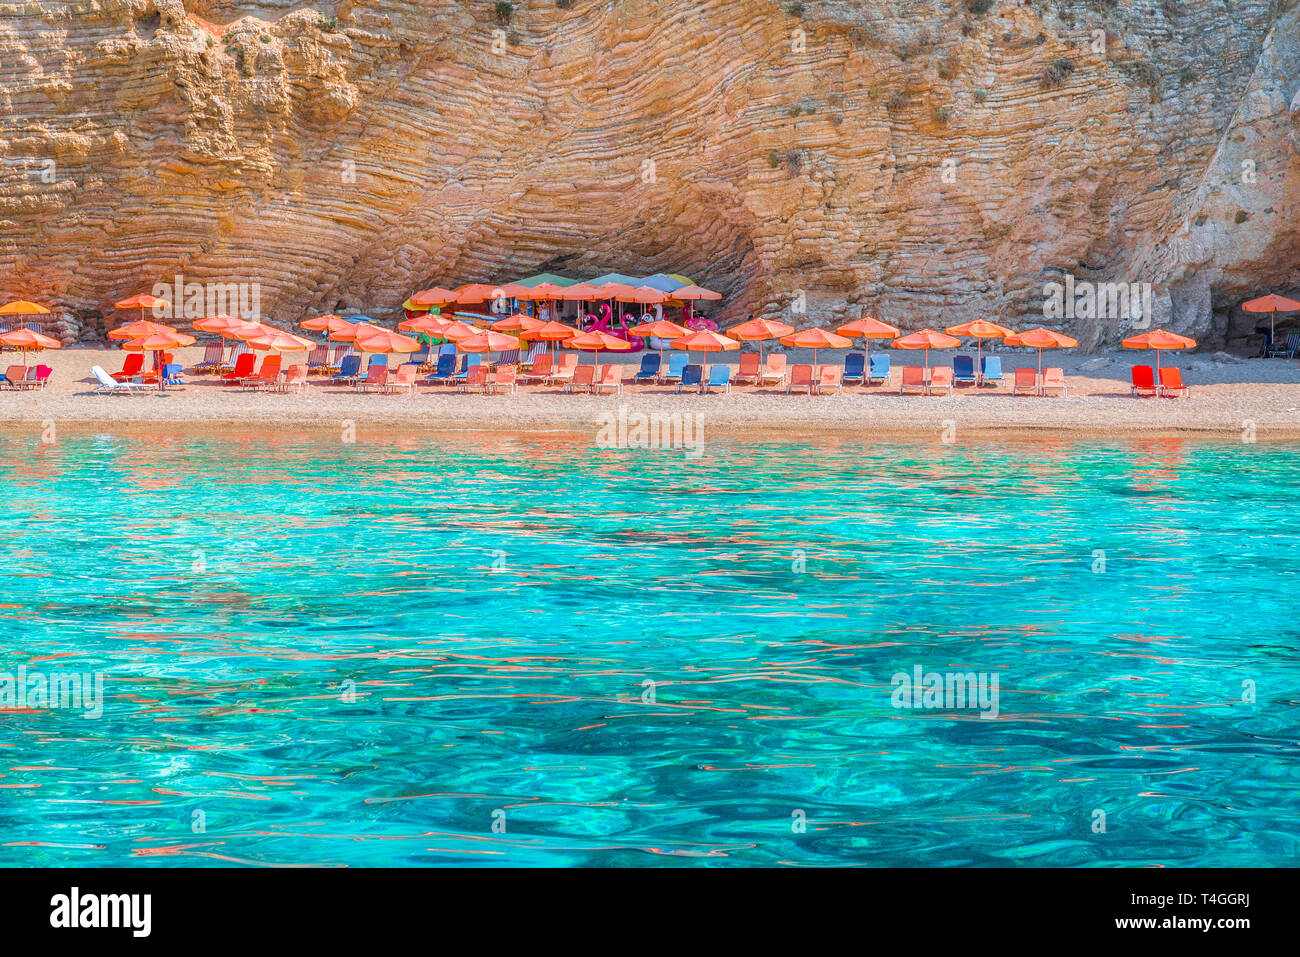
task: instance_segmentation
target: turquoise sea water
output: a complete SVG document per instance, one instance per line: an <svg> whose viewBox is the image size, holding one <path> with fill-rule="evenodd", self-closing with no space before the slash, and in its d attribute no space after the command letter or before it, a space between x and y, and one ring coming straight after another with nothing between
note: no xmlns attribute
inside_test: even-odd
<svg viewBox="0 0 1300 957"><path fill-rule="evenodd" d="M104 674L103 717L52 707L0 710L0 865L1093 865L1293 865L1300 850L1296 507L1300 448L1176 442L763 443L717 438L699 460L671 451L594 450L589 436L429 436L338 444L329 436L203 438L76 434L45 447L33 436L0 436L1 671ZM1000 713L894 707L891 677L921 670L997 674Z"/></svg>

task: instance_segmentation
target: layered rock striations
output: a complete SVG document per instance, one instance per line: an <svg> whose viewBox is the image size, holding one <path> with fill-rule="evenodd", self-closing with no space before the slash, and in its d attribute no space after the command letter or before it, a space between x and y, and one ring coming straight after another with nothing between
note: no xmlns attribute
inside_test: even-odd
<svg viewBox="0 0 1300 957"><path fill-rule="evenodd" d="M756 0L526 0L519 2L230 3L219 0L45 0L0 3L0 294L50 301L67 314L73 334L91 334L114 300L171 281L258 284L262 312L288 322L319 311L359 308L382 317L423 285L506 280L545 269L570 274L678 272L724 292L723 319L754 313L819 323L871 312L912 328L978 317L1061 327L1091 345L1111 343L1148 317L1044 314L1050 282L1150 283L1151 320L1218 345L1240 343L1258 321L1231 308L1245 296L1300 287L1300 5L1292 0L858 0L779 3Z"/></svg>

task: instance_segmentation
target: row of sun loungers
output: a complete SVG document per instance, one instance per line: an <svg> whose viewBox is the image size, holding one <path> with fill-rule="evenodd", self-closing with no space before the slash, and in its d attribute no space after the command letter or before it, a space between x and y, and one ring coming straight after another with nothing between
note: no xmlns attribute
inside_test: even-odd
<svg viewBox="0 0 1300 957"><path fill-rule="evenodd" d="M304 390L311 372L328 370L332 384L350 385L359 392L414 393L420 384L456 386L461 391L514 392L519 384L561 385L566 392L622 392L625 368L622 364L580 364L577 353L554 354L541 343L529 353L530 366L517 366L518 352L502 355L491 370L478 355L462 356L446 345L431 364L429 349L393 370L384 355L371 355L364 370L361 356L350 345L336 347L333 358L326 344L311 352L308 362L282 368L280 355L267 355L258 369L256 353L235 348L232 366L223 363L221 343L210 343L195 371L216 371L222 384L267 391ZM629 378L632 383L674 385L676 391L730 392L733 384L784 385L786 393L842 393L844 384L886 382L891 378L890 355L849 353L843 366L798 364L787 368L785 354L742 354L735 372L730 364L691 364L685 354L643 355L639 369ZM977 373L972 356L955 356L952 367L902 367L899 394L951 395L958 384L1000 382L1004 379L999 357L982 356ZM1160 368L1158 382L1151 366L1133 366L1132 394L1139 397L1189 395L1177 367ZM1069 395L1063 369L1050 367L1039 372L1032 367L1013 370L1013 395ZM103 374L111 383L137 385L157 382L159 371L145 371L143 354L130 353L119 373ZM0 379L0 387L15 388L43 387L49 368L13 366ZM168 385L180 382L181 366L165 353L160 371ZM137 391L115 389L101 379L95 391ZM103 370L95 366L96 379Z"/></svg>
<svg viewBox="0 0 1300 957"><path fill-rule="evenodd" d="M22 365L13 365L8 367L0 377L0 388L17 390L44 389L53 370L49 366L41 365L26 367Z"/></svg>

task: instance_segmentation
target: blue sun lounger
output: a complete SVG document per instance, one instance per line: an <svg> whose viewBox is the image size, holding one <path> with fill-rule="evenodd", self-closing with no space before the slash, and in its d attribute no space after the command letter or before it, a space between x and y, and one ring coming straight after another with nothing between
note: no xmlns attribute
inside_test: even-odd
<svg viewBox="0 0 1300 957"><path fill-rule="evenodd" d="M1000 382L1004 381L1004 377L1002 369L1000 356L983 356L981 363L981 380L984 382Z"/></svg>
<svg viewBox="0 0 1300 957"><path fill-rule="evenodd" d="M691 387L699 387L703 379L703 366L699 364L687 364L682 369L679 381L676 388L676 392L680 393L684 388Z"/></svg>
<svg viewBox="0 0 1300 957"><path fill-rule="evenodd" d="M658 353L648 353L642 357L641 365L640 369L633 378L633 381L653 381L657 380L660 368L660 357Z"/></svg>

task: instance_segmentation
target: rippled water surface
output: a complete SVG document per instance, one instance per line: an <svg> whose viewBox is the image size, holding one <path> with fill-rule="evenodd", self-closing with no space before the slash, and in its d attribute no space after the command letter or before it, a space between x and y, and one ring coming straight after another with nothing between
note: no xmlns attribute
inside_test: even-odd
<svg viewBox="0 0 1300 957"><path fill-rule="evenodd" d="M1 671L105 674L103 717L41 706L0 710L0 864L513 865L1293 865L1298 847L1297 497L1300 449L1284 446L1145 442L899 443L713 441L699 460L671 451L595 451L588 436L366 438L347 446L313 438L79 435L43 447L34 437L0 436ZM893 675L923 671L997 674L1000 712L893 707Z"/></svg>

